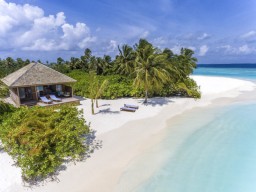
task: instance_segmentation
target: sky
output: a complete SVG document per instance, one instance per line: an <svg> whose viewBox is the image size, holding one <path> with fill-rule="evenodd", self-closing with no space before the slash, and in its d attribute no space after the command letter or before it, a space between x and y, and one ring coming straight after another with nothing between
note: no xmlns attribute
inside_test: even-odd
<svg viewBox="0 0 256 192"><path fill-rule="evenodd" d="M105 54L114 56L118 53L117 46L125 44L133 45L141 38L145 38L160 49L169 48L175 53L179 53L181 47L185 47L194 50L195 55L198 59L198 63L208 64L223 63L256 63L256 0L250 0L139 0L78 0L74 1L62 0L0 0L0 58L10 57L46 61L55 61L59 57L66 59L70 59L70 57L80 57L86 48L90 48L93 52L93 55L101 56Z"/></svg>

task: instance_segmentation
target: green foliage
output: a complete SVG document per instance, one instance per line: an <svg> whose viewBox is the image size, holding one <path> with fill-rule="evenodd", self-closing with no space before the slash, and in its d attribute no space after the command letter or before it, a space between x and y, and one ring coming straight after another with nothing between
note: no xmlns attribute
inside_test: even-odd
<svg viewBox="0 0 256 192"><path fill-rule="evenodd" d="M141 91L138 90L134 88L133 83L133 79L124 76L118 75L109 75L105 76L97 76L101 84L105 80L109 81L108 82L107 90L106 88L99 98L109 99L113 99L122 97L141 96ZM90 84L90 76L88 73L76 70L68 74L71 77L77 80L77 84L76 82L73 88L74 88L74 93L77 95L83 96L89 98L90 98L90 90L89 92Z"/></svg>
<svg viewBox="0 0 256 192"><path fill-rule="evenodd" d="M15 61L13 58L9 57L5 58L7 59L1 60L0 58L0 78L2 78L7 75L30 63L30 60L25 60L25 61L20 58L17 58Z"/></svg>
<svg viewBox="0 0 256 192"><path fill-rule="evenodd" d="M115 65L116 63L115 69L117 73L122 75L126 75L130 76L134 71L135 62L136 54L132 47L129 47L131 46L125 44L120 48L118 45L119 55L116 56Z"/></svg>
<svg viewBox="0 0 256 192"><path fill-rule="evenodd" d="M49 65L56 70L69 75L78 81L75 86L75 94L88 97L90 95L88 90L89 82L89 71L93 71L97 74L97 78L102 84L105 79L109 82L108 88L102 93L101 98L112 99L120 97L129 97L134 96L141 97L148 93L152 96L159 95L171 96L177 94L183 96L188 96L197 98L200 97L200 92L195 82L193 83L189 76L196 67L197 58L193 57L194 53L192 50L185 48L181 48L180 54L174 54L170 49L166 48L163 50L158 49L146 40L141 38L138 43L133 46L126 45L118 46L119 53L113 61L110 56L106 55L100 57L93 55L91 50L87 48L81 57L71 57L70 60L65 60L59 57L56 62ZM15 60L9 57L4 60L0 60L0 78L24 66L30 62L29 60L24 61L19 58Z"/></svg>
<svg viewBox="0 0 256 192"><path fill-rule="evenodd" d="M4 102L0 100L0 125L4 119L9 115L17 109L12 105L5 103Z"/></svg>
<svg viewBox="0 0 256 192"><path fill-rule="evenodd" d="M154 48L152 44L143 39L141 39L136 47L135 71L135 75L134 84L136 88L143 88L145 92L145 103L147 102L148 94L149 91L161 91L165 83L169 82L170 80L170 74L168 71L169 66L168 63L167 55L163 53L158 53L158 49Z"/></svg>
<svg viewBox="0 0 256 192"><path fill-rule="evenodd" d="M85 143L85 135L89 133L89 127L85 125L85 121L82 117L81 111L79 111L75 108L67 106L62 106L58 111L53 108L43 108L39 107L29 108L21 108L15 111L4 120L1 126L0 136L5 150L13 157L17 164L22 170L22 175L25 180L38 179L42 179L55 172L65 160L77 160L81 159L87 150L87 146Z"/></svg>
<svg viewBox="0 0 256 192"><path fill-rule="evenodd" d="M0 98L3 98L7 96L9 92L8 87L6 87L0 80Z"/></svg>

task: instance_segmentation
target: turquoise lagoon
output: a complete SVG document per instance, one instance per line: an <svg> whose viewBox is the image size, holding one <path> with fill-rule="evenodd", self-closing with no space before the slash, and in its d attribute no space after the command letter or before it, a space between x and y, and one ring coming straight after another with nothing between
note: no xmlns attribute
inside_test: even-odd
<svg viewBox="0 0 256 192"><path fill-rule="evenodd" d="M134 187L132 191L141 192L256 192L256 100L251 99L244 101L243 100L237 101L227 105L218 105L210 107L206 109L192 111L182 115L182 118L174 119L166 133L165 139L154 148L161 149L165 152L164 156L165 160L162 166L155 171L147 180ZM239 79L256 80L256 69L240 69L200 68L194 73L198 75L210 75L241 78ZM195 130L185 137L174 153L168 154L168 150L176 136L173 131L175 129L180 130L189 128ZM155 149L151 149L152 155L161 155L161 153L155 153ZM129 168L124 175L129 175ZM123 182L121 177L120 182Z"/></svg>

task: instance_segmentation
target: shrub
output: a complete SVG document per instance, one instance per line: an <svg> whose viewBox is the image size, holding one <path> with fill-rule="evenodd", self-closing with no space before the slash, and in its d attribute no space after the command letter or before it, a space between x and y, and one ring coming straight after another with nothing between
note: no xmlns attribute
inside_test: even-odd
<svg viewBox="0 0 256 192"><path fill-rule="evenodd" d="M113 99L125 97L143 97L144 93L143 89L136 89L133 85L133 79L129 77L120 75L108 75L104 76L98 76L98 77L102 83L105 79L108 80L108 87L103 93L101 98L106 99ZM186 78L181 81L167 83L161 91L151 91L149 96L172 96L176 95L196 98L200 98L200 93L199 88L194 80L190 78ZM89 93L88 89L89 85L89 73L82 71L76 70L67 74L71 77L77 80L74 86L74 93L80 96L89 97Z"/></svg>
<svg viewBox="0 0 256 192"><path fill-rule="evenodd" d="M87 150L87 146L85 143L85 135L89 133L89 129L81 115L82 112L72 107L66 106L62 106L58 111L53 108L42 108L38 107L30 108L21 108L12 113L7 119L2 122L0 135L4 149L10 154L22 170L22 175L25 180L38 179L44 178L54 173L65 160L77 160L81 159Z"/></svg>
<svg viewBox="0 0 256 192"><path fill-rule="evenodd" d="M0 83L0 98L6 97L7 96L9 92L8 87L7 87L1 83L1 80Z"/></svg>

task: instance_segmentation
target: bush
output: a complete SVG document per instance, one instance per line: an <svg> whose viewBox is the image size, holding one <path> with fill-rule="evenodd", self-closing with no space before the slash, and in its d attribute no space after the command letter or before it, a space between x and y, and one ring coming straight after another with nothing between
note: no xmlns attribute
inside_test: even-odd
<svg viewBox="0 0 256 192"><path fill-rule="evenodd" d="M99 79L102 83L104 80L108 80L108 85L107 89L103 93L101 98L106 99L114 99L124 97L130 97L137 96L137 97L142 95L142 92L137 90L133 87L133 79L129 78L119 75L108 75L106 76L98 76ZM68 74L71 77L77 80L73 88L74 88L74 93L79 96L88 97L89 97L89 93L88 89L89 85L89 74L85 72L76 70Z"/></svg>
<svg viewBox="0 0 256 192"><path fill-rule="evenodd" d="M143 89L137 90L133 85L133 79L129 77L120 75L113 75L101 76L99 75L98 77L102 83L106 78L108 81L108 87L103 94L101 98L106 99L113 99L125 97L144 97L144 93ZM178 81L174 83L167 83L161 91L149 92L150 96L174 96L176 95L196 98L200 98L201 94L200 93L199 88L194 80L190 78L186 78L181 81ZM70 73L66 74L78 81L74 86L74 93L79 96L89 97L89 93L88 89L89 85L89 74L82 71L77 70Z"/></svg>
<svg viewBox="0 0 256 192"><path fill-rule="evenodd" d="M89 127L85 125L85 121L81 116L82 112L74 108L67 106L63 106L57 111L53 108L42 108L38 107L30 108L21 108L15 111L2 123L0 135L4 148L13 158L22 170L22 175L25 180L40 179L47 177L49 174L53 174L65 160L77 160L81 159L87 150L87 146L85 143L85 135L89 133Z"/></svg>
<svg viewBox="0 0 256 192"><path fill-rule="evenodd" d="M6 117L7 116L9 115L17 109L12 105L5 103L2 101L0 101L0 125L2 122Z"/></svg>
<svg viewBox="0 0 256 192"><path fill-rule="evenodd" d="M7 96L9 92L8 87L7 87L1 83L1 80L0 83L0 98L6 97Z"/></svg>

